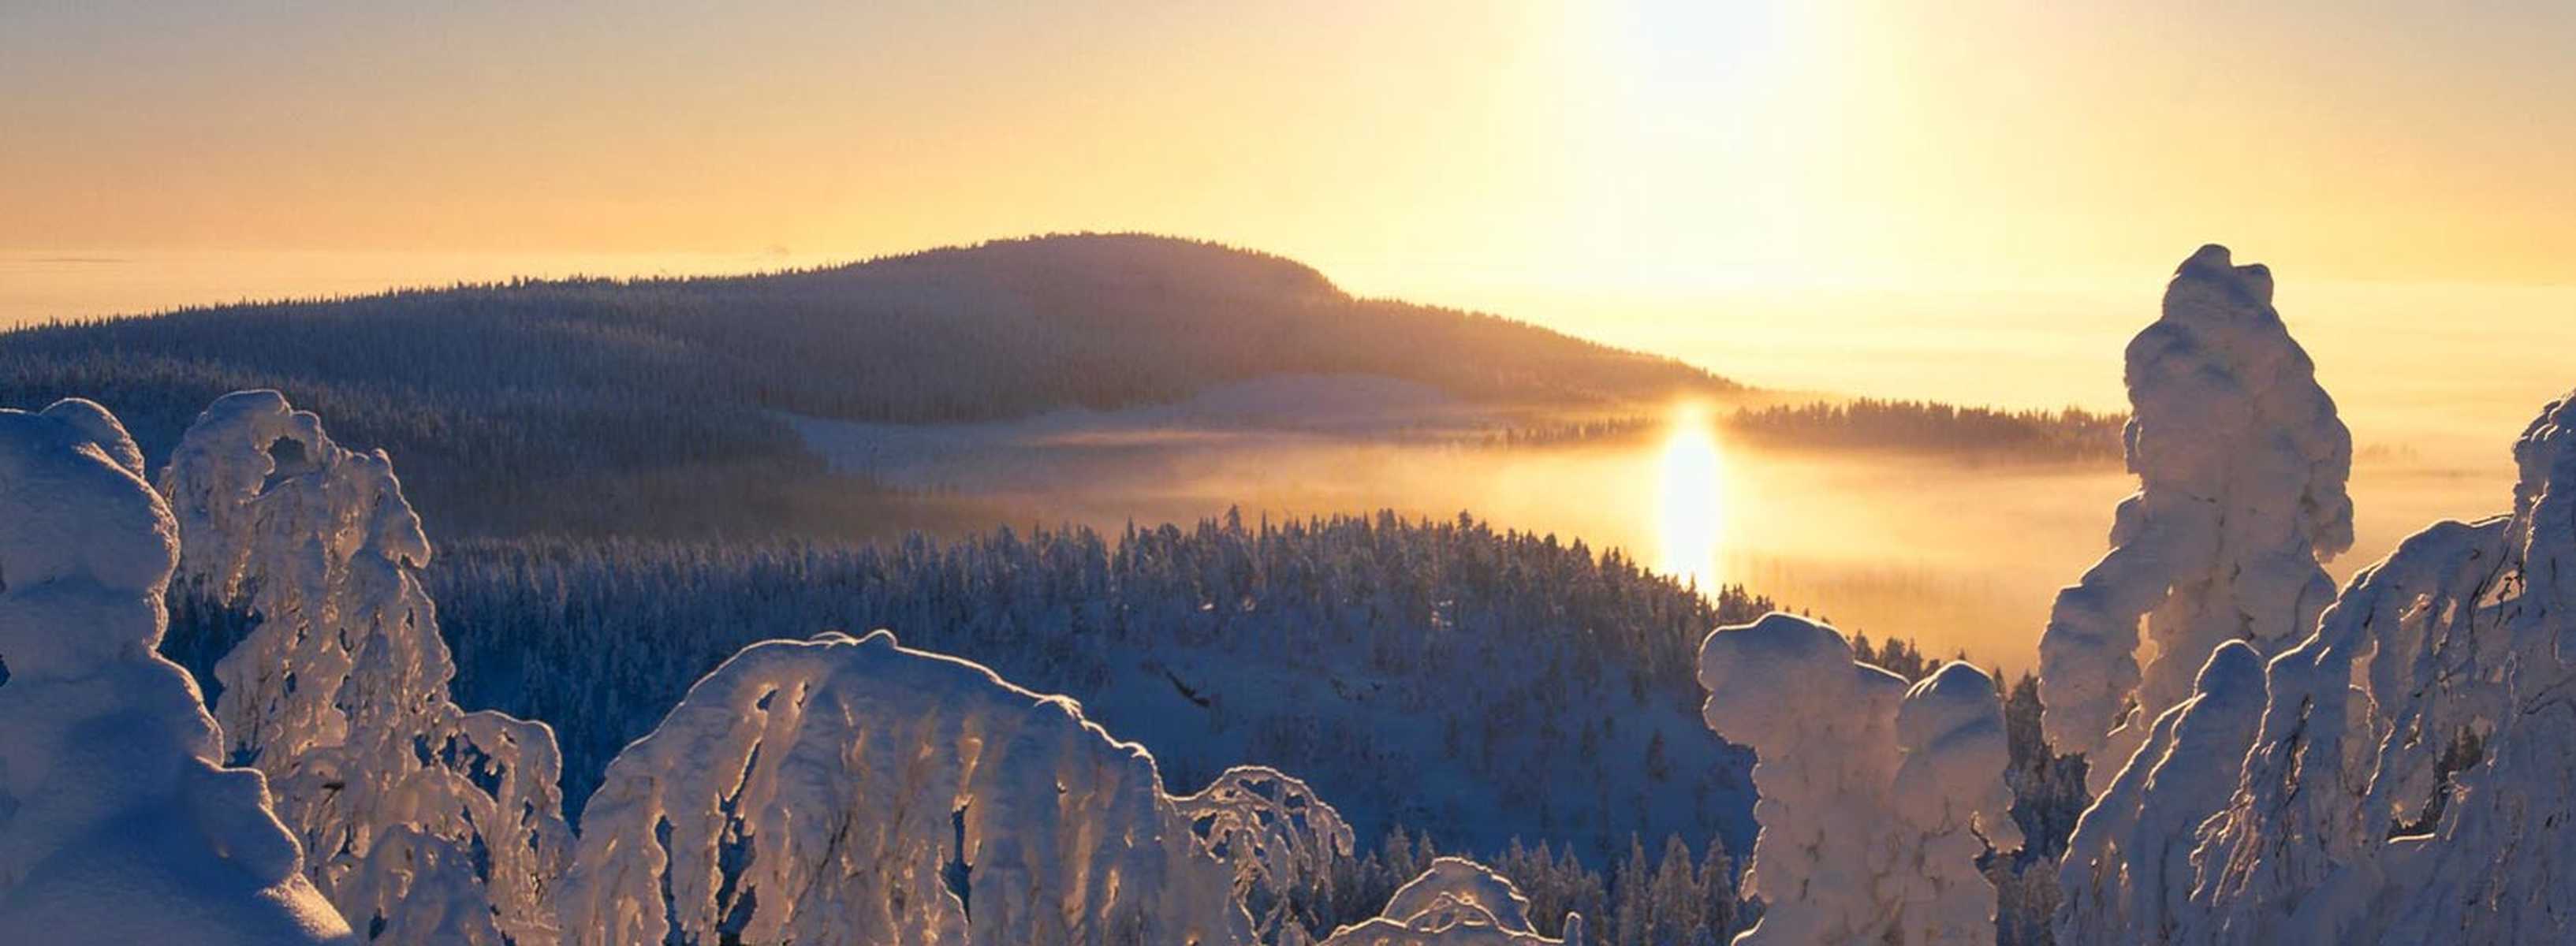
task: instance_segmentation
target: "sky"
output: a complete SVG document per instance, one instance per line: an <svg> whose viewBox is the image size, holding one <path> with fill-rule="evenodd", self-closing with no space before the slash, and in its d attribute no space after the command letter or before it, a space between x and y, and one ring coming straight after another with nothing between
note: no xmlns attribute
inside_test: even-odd
<svg viewBox="0 0 2576 946"><path fill-rule="evenodd" d="M2576 4L2285 3L2246 6L2021 2L1766 5L1674 0L1560 4L1469 0L1262 3L1088 2L203 2L6 0L0 13L0 248L23 251L332 249L418 252L807 254L847 258L1031 232L1140 229L1218 239L1302 258L1362 291L1433 299L1518 288L1672 298L1740 284L1914 284L2163 272L2201 241L2255 247L2276 266L2332 278L2531 283L2576 281Z"/></svg>

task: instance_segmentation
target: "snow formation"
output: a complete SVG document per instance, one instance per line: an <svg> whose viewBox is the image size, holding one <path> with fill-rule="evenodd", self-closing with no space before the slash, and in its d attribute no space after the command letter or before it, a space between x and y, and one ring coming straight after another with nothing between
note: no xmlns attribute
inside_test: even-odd
<svg viewBox="0 0 2576 946"><path fill-rule="evenodd" d="M1528 919L1529 901L1510 880L1477 862L1457 857L1440 857L1421 875L1395 891L1379 917L1336 930L1321 946L1582 946L1586 926L1580 914L1567 915L1563 939L1549 939L1536 934Z"/></svg>
<svg viewBox="0 0 2576 946"><path fill-rule="evenodd" d="M1995 893L1974 863L1988 846L2018 846L2004 774L2010 761L1998 694L1988 675L1965 663L1952 663L1911 687L1892 673L1854 661L1849 641L1829 626L1777 611L1747 625L1717 629L1703 643L1698 677L1709 694L1703 713L1710 729L1755 751L1756 816L1761 826L1743 889L1766 902L1762 920L1736 940L1739 944L1861 942L1905 944L1993 942Z"/></svg>
<svg viewBox="0 0 2576 946"><path fill-rule="evenodd" d="M1995 936L1996 897L1992 883L1975 865L1988 848L2006 851L2022 846L2022 836L2010 813L2013 796L2004 774L2012 763L1998 688L1992 678L1971 664L1952 661L1910 687L1897 711L1896 728L1902 756L1891 790L1896 813L1915 860L1897 876L1903 886L1901 927L1905 943L1991 943Z"/></svg>
<svg viewBox="0 0 2576 946"><path fill-rule="evenodd" d="M179 573L216 598L242 604L259 617L258 626L217 664L216 712L230 756L267 774L281 815L303 842L313 883L380 943L547 944L556 940L547 890L564 869L572 838L561 817L559 756L549 728L492 712L464 713L448 696L454 668L418 575L432 551L385 455L348 451L329 438L314 414L295 410L275 391L245 391L219 398L186 430L161 478L184 540Z"/></svg>
<svg viewBox="0 0 2576 946"><path fill-rule="evenodd" d="M220 767L220 736L187 672L155 652L167 624L162 595L178 556L177 529L166 506L143 479L141 454L118 420L93 402L65 399L37 414L0 410L0 654L9 674L0 688L0 939L10 942L260 944L351 943L351 929L304 877L298 843L271 812L265 783L256 771Z"/></svg>
<svg viewBox="0 0 2576 946"><path fill-rule="evenodd" d="M2172 942L2191 913L2196 828L2227 805L2265 702L2263 660L2247 642L2230 641L2217 648L2202 667L2190 699L2158 716L2144 744L2079 821L2060 866L2059 883L2064 896L2053 922L2057 942L2099 944Z"/></svg>
<svg viewBox="0 0 2576 946"><path fill-rule="evenodd" d="M2564 942L2576 939L2576 826L2576 583L2576 393L2549 405L2514 446L2520 474L2512 514L2472 523L2440 522L2404 542L2393 555L2356 576L2311 636L2268 666L2269 700L2240 723L2257 729L2226 807L2201 827L2192 909L2170 942L2208 943L2319 942Z"/></svg>
<svg viewBox="0 0 2576 946"><path fill-rule="evenodd" d="M879 630L862 640L839 634L749 646L699 682L654 731L619 754L584 813L584 829L561 902L564 929L580 944L662 943L675 921L684 940L711 943L730 933L747 942L1025 946L1064 944L1237 944L1254 942L1251 920L1233 896L1234 872L1204 849L1161 784L1152 756L1087 722L1073 701L1020 690L974 663L899 647L890 633Z"/></svg>
<svg viewBox="0 0 2576 946"><path fill-rule="evenodd" d="M1193 835L1213 854L1234 867L1234 895L1255 918L1256 933L1270 946L1301 946L1312 941L1306 930L1317 918L1299 913L1298 903L1318 904L1330 902L1334 861L1354 853L1352 828L1303 781L1264 766L1239 766L1227 770L1200 792L1172 800Z"/></svg>
<svg viewBox="0 0 2576 946"><path fill-rule="evenodd" d="M2164 712L2189 696L2194 673L2221 642L2245 639L2267 655L2310 632L2335 588L2318 563L2350 548L2353 508L2346 491L2352 443L2332 401L2314 380L2313 365L2272 308L2272 277L2263 265L2234 266L2225 247L2204 245L2179 267L2165 294L2161 316L2127 346L2125 375L2133 413L2125 432L2127 465L2142 487L2117 508L2109 553L2057 598L2040 651L2047 739L2061 751L2087 754L2097 794ZM2157 655L2142 669L2137 661L2140 617Z"/></svg>

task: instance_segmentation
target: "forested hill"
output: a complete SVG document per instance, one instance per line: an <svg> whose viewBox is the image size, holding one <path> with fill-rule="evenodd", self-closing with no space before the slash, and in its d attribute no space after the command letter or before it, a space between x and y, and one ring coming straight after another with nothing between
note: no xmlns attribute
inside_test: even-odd
<svg viewBox="0 0 2576 946"><path fill-rule="evenodd" d="M1111 408L1176 400L1217 385L1280 374L1369 374L1428 384L1471 402L1590 402L1731 389L1736 385L1673 360L1618 350L1494 316L1347 295L1314 270L1287 259L1200 242L1143 235L1068 235L988 243L809 271L725 278L537 281L184 310L152 316L39 326L0 334L0 404L42 404L65 394L94 397L123 417L156 463L201 406L227 391L272 386L327 418L343 441L398 455L426 513L461 530L585 527L539 499L574 484L617 482L597 503L663 505L713 474L764 484L775 496L735 495L715 518L803 507L820 467L775 411L849 420L911 422L999 419L1068 406Z"/></svg>

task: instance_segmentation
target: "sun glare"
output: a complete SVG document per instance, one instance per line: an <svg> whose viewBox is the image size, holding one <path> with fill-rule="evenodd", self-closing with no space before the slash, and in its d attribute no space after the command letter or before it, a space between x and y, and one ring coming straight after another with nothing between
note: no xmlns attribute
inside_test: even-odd
<svg viewBox="0 0 2576 946"><path fill-rule="evenodd" d="M1718 581L1717 561L1725 536L1724 464L1707 407L1693 401L1674 407L1669 433L1660 457L1657 514L1660 518L1661 569L1678 578L1695 581L1705 589Z"/></svg>

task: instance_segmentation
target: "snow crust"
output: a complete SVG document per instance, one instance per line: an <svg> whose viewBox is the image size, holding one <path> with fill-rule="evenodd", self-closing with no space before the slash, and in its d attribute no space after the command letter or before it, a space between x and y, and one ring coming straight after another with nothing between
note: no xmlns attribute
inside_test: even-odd
<svg viewBox="0 0 2576 946"><path fill-rule="evenodd" d="M259 772L220 766L220 735L188 673L154 651L167 626L162 594L178 559L178 531L165 504L142 479L142 455L117 419L93 402L65 399L36 414L0 410L0 655L10 673L0 688L0 939L8 942L263 944L354 943L350 928L303 876L299 845L270 809L267 789Z"/></svg>
<svg viewBox="0 0 2576 946"><path fill-rule="evenodd" d="M565 868L572 837L561 816L559 754L550 728L492 712L465 713L448 698L454 666L417 572L430 561L431 548L384 454L351 452L328 437L316 415L294 409L275 391L246 391L219 398L185 432L160 480L184 539L179 573L216 597L246 605L261 621L214 669L222 688L214 707L231 757L264 772L277 793L279 814L303 841L314 886L382 943L550 944L557 939L547 890Z"/></svg>
<svg viewBox="0 0 2576 946"><path fill-rule="evenodd" d="M661 943L672 931L701 943L732 933L747 942L1020 946L1064 944L1235 944L1255 941L1251 919L1233 897L1234 871L1203 848L1141 747L1111 739L1068 699L1031 694L971 662L898 647L891 632L859 639L840 634L753 644L701 680L653 732L622 751L587 807L577 856L562 897L563 927L577 944Z"/></svg>
<svg viewBox="0 0 2576 946"><path fill-rule="evenodd" d="M1948 665L1911 687L1892 673L1854 661L1849 641L1830 626L1776 611L1748 625L1720 628L1703 643L1698 678L1709 693L1703 715L1712 731L1755 750L1756 817L1761 826L1743 889L1766 903L1762 920L1735 940L1739 944L1856 942L1905 943L1993 943L1995 893L1974 862L1989 846L2016 847L2020 839L2008 813L2011 797L2003 779L2010 762L1998 693L1987 674L1962 662Z"/></svg>
<svg viewBox="0 0 2576 946"><path fill-rule="evenodd" d="M2236 266L2224 246L2203 246L2179 267L2164 296L2161 316L2127 346L2125 376L2133 413L2125 432L2127 464L2141 488L2117 507L2107 555L2058 596L2040 646L2046 736L2059 750L2089 755L2094 790L2099 793L2164 712L2189 696L2195 672L2220 643L2245 639L2266 655L2307 635L2335 590L2320 565L2352 544L2352 504L2346 490L2352 454L2350 435L2314 376L2313 364L2274 311L2272 274L2262 265ZM2137 661L2141 617L2157 655L2142 668Z"/></svg>
<svg viewBox="0 0 2576 946"><path fill-rule="evenodd" d="M1579 946L1586 941L1582 915L1568 914L1562 939L1549 939L1536 934L1527 917L1530 902L1509 879L1474 861L1457 857L1440 857L1421 875L1395 891L1379 917L1336 930L1322 946Z"/></svg>

